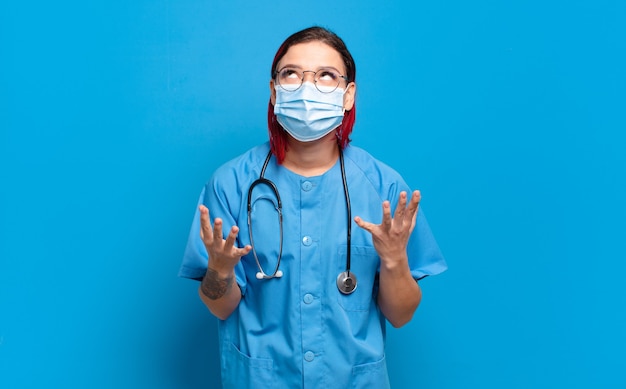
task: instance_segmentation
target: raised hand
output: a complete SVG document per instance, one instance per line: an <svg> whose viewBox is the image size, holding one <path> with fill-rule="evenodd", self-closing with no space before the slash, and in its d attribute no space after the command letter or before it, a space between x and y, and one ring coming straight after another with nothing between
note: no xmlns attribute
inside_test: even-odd
<svg viewBox="0 0 626 389"><path fill-rule="evenodd" d="M362 220L359 216L355 217L355 221L357 225L371 233L374 246L380 257L383 262L388 265L403 262L407 260L407 255L406 250L410 236L416 224L416 218L421 198L421 193L417 190L412 193L412 195L407 207L407 193L403 191L400 195L396 209L392 218L391 209L389 201L383 201L383 218L381 224L376 224Z"/></svg>
<svg viewBox="0 0 626 389"><path fill-rule="evenodd" d="M239 261L241 257L249 253L252 247L249 244L242 248L235 247L235 243L239 230L238 226L232 226L226 239L223 239L222 234L223 224L222 219L216 218L212 227L211 225L208 208L203 205L199 206L201 224L200 233L201 237L209 255L209 267L219 273L223 274L232 272L235 266Z"/></svg>

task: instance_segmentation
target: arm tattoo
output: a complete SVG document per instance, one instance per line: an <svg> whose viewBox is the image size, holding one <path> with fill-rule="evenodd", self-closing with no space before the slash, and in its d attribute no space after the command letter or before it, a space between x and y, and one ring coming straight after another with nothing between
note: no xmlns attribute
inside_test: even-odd
<svg viewBox="0 0 626 389"><path fill-rule="evenodd" d="M230 276L226 278L220 278L217 272L209 268L205 276L202 281L201 285L201 289L203 293L207 297L212 300L216 300L224 296L231 289L234 282L234 277Z"/></svg>

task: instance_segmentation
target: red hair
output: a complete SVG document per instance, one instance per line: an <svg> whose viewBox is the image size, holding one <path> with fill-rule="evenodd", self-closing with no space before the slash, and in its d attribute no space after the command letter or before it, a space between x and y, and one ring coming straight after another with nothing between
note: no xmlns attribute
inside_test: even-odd
<svg viewBox="0 0 626 389"><path fill-rule="evenodd" d="M277 64L287 52L290 47L296 44L314 41L320 41L334 48L342 57L346 70L347 83L354 82L356 75L356 67L353 59L344 42L336 34L322 27L311 27L295 33L286 39L277 51L272 64L271 73L272 80L275 78ZM268 126L271 150L277 160L280 165L284 160L287 149L287 133L278 122L274 113L274 107L270 99L268 106ZM345 111L342 123L336 130L338 144L343 149L347 146L350 141L349 137L352 131L356 117L356 101L353 106L349 111Z"/></svg>

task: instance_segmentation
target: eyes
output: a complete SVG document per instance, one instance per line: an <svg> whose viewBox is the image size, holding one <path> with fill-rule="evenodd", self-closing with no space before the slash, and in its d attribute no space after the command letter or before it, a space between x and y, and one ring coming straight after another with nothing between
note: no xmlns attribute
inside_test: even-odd
<svg viewBox="0 0 626 389"><path fill-rule="evenodd" d="M347 78L339 73L335 68L322 68L316 71L308 70L303 70L296 68L287 66L279 70L276 74L276 80L280 86L289 91L293 91L299 88L304 80L305 73L313 73L313 81L320 91L327 93L330 88L332 91L338 87L342 79L347 81Z"/></svg>
<svg viewBox="0 0 626 389"><path fill-rule="evenodd" d="M341 75L339 73L329 69L324 69L319 71L316 75L317 77L316 79L320 82L338 82L340 78Z"/></svg>
<svg viewBox="0 0 626 389"><path fill-rule="evenodd" d="M303 75L303 73L295 69L289 68L283 68L278 74L279 81L280 80L301 80Z"/></svg>

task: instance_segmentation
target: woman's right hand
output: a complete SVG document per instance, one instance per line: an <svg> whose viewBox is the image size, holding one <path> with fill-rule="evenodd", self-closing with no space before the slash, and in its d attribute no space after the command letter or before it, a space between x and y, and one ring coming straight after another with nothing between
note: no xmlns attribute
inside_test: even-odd
<svg viewBox="0 0 626 389"><path fill-rule="evenodd" d="M232 226L226 239L222 239L223 233L222 231L223 225L222 219L216 218L212 227L211 225L208 208L203 205L199 205L201 227L200 234L209 256L209 260L208 267L222 276L230 275L241 257L249 253L253 246L247 245L242 248L235 247L235 243L239 230L238 226Z"/></svg>

